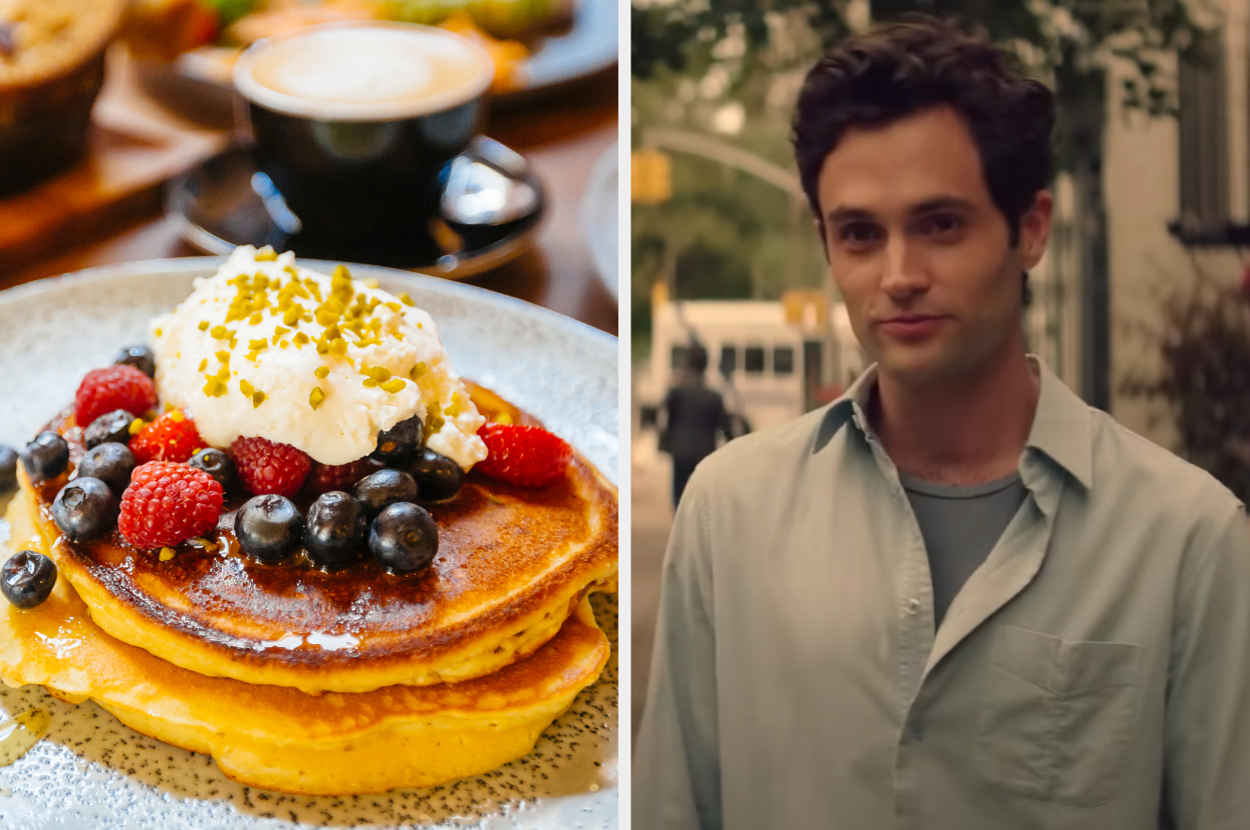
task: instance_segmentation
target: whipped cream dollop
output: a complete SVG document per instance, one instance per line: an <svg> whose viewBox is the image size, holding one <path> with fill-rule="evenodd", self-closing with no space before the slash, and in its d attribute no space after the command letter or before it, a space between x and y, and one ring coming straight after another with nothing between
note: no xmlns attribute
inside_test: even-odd
<svg viewBox="0 0 1250 830"><path fill-rule="evenodd" d="M488 455L477 430L485 423L450 362L433 319L404 295L397 297L352 276L341 265L332 276L295 265L294 255L246 246L238 248L214 276L195 280L193 293L173 311L151 321L150 336L156 360L156 385L163 403L188 410L208 445L226 449L238 437L258 437L296 447L321 464L340 466L373 453L379 433L415 415L426 424L428 447L468 469Z"/></svg>

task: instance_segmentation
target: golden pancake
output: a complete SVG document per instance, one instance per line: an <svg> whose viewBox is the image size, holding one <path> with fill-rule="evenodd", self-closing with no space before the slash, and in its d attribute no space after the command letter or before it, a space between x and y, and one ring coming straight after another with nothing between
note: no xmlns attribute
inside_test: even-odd
<svg viewBox="0 0 1250 830"><path fill-rule="evenodd" d="M292 793L346 795L428 785L482 773L530 752L540 733L571 705L578 692L596 680L611 650L585 599L555 637L527 658L486 677L450 685L384 688L365 693L311 695L289 688L250 685L231 679L207 677L177 667L111 637L92 622L85 605L65 581L59 579L48 600L28 612L0 603L0 680L13 687L32 683L46 686L56 697L76 704L91 698L135 730L189 750L212 755L225 775L243 784ZM26 499L15 499L7 515L13 527L12 551L42 548Z"/></svg>
<svg viewBox="0 0 1250 830"><path fill-rule="evenodd" d="M232 532L233 514L224 514L210 550L189 543L178 546L172 560L131 547L117 531L94 543L76 544L62 537L51 518L50 505L70 473L33 487L22 473L20 498L34 512L36 527L59 571L84 600L95 623L111 636L199 674L309 691L363 692L398 684L421 685L462 681L487 675L531 653L551 638L590 590L616 591L618 519L616 489L576 452L565 477L551 486L533 489L514 487L471 473L454 501L429 507L439 526L439 553L432 566L419 574L392 576L369 557L344 570L328 573L307 566L264 565L243 556ZM71 471L83 453L82 432L65 412L48 427L62 433L71 446ZM485 413L506 411L514 421L528 418L486 391L469 387Z"/></svg>

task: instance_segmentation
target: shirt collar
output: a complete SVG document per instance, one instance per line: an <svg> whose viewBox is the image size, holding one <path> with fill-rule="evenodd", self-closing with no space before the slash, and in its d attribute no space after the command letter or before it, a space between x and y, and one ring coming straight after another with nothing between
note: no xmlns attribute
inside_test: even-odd
<svg viewBox="0 0 1250 830"><path fill-rule="evenodd" d="M1026 446L1045 455L1075 478L1087 489L1092 487L1092 433L1089 407L1053 373L1044 361L1030 354L1029 361L1039 378L1039 399L1034 420ZM877 365L873 364L862 373L843 395L831 403L820 425L813 450L819 453L848 421L853 421L863 434L868 435L866 408L869 397L877 381Z"/></svg>

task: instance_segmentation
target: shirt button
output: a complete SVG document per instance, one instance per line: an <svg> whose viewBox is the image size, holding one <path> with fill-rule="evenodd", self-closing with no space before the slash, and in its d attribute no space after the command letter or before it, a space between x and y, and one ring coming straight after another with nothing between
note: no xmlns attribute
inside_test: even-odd
<svg viewBox="0 0 1250 830"><path fill-rule="evenodd" d="M906 604L906 612L910 615L915 615L919 613L921 605L920 601L916 598L910 598Z"/></svg>
<svg viewBox="0 0 1250 830"><path fill-rule="evenodd" d="M919 742L924 740L925 736L925 729L922 723L913 723L910 728L910 733L913 740Z"/></svg>

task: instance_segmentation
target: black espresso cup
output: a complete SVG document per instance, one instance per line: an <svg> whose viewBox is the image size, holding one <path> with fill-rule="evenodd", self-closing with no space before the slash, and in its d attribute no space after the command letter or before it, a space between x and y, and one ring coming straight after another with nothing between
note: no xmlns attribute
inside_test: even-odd
<svg viewBox="0 0 1250 830"><path fill-rule="evenodd" d="M485 97L495 70L489 54L474 42L445 30L409 24L367 21L316 26L254 44L241 55L234 68L234 85L240 96L243 123L249 126L258 169L268 177L298 221L301 234L354 244L428 236L430 220L439 213L440 173L447 163L461 153L480 130L485 117Z"/></svg>

